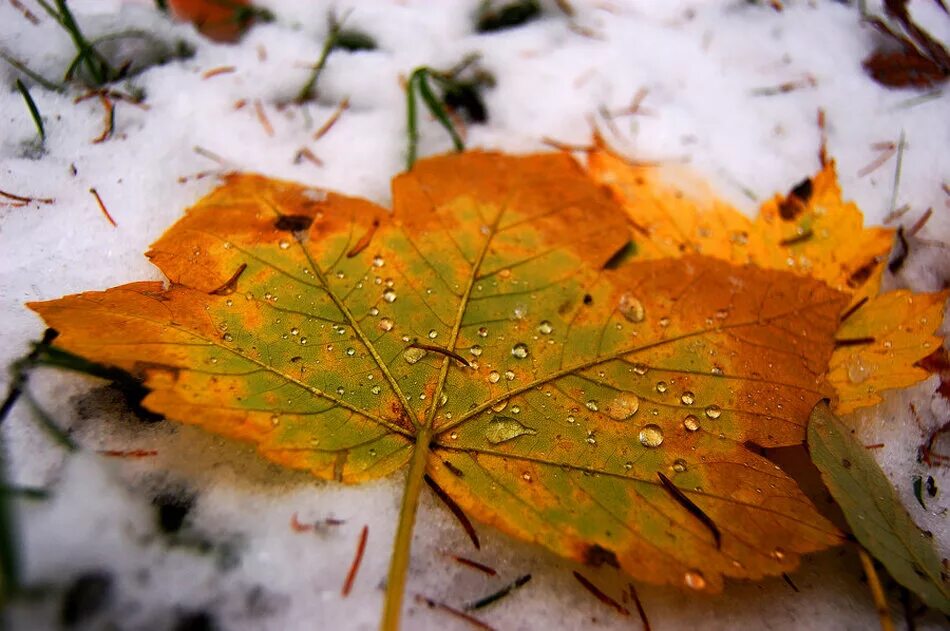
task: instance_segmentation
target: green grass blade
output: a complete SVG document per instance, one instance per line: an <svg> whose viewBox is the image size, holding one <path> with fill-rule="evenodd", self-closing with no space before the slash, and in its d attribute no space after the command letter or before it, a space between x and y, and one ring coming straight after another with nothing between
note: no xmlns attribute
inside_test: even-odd
<svg viewBox="0 0 950 631"><path fill-rule="evenodd" d="M45 142L46 136L44 127L39 110L29 91L18 77L15 82L16 86L26 103L37 129L41 139L41 141Z"/></svg>

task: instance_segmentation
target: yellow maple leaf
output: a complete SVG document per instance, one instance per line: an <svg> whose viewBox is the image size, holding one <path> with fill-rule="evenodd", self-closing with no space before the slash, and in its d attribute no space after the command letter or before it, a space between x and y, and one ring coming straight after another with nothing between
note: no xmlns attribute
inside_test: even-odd
<svg viewBox="0 0 950 631"><path fill-rule="evenodd" d="M717 196L710 186L683 165L651 165L632 163L610 150L597 135L588 154L588 171L595 180L608 187L630 216L635 236L636 256L645 260L699 253L739 264L752 264L767 269L784 270L815 278L851 296L851 308L846 311L837 335L840 342L831 359L827 381L836 389L835 412L844 413L879 403L881 390L906 387L928 377L929 371L914 365L941 342L935 335L948 293L914 294L904 291L879 294L884 267L892 244L893 230L880 227L864 228L862 214L854 203L843 200L833 161L827 162L815 176L801 181L786 195L777 195L763 204L756 219L750 219Z"/></svg>

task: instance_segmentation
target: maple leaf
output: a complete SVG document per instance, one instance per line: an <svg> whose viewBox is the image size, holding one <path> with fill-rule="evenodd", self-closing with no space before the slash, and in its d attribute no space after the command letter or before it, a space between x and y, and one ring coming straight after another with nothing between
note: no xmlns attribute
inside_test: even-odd
<svg viewBox="0 0 950 631"><path fill-rule="evenodd" d="M607 265L630 241L628 216L568 156L553 154L518 157L474 152L425 160L394 180L392 213L367 201L253 175L234 175L190 210L147 253L171 283L144 282L29 305L60 333L57 343L69 351L139 376L150 391L142 405L167 417L255 443L270 460L345 483L359 483L409 467L390 573L384 628L398 624L412 529L423 477L427 474L473 517L581 563L614 566L641 580L716 592L726 577L758 578L790 571L801 555L840 543L841 535L813 506L788 475L749 448L801 444L811 408L832 391L822 378L834 350L834 334L850 296L816 279L693 254Z"/></svg>
<svg viewBox="0 0 950 631"><path fill-rule="evenodd" d="M785 196L777 195L763 204L756 219L751 219L718 198L708 185L684 167L673 165L654 166L633 164L608 149L598 136L587 156L590 176L608 187L631 216L638 258L648 260L699 253L739 264L751 263L765 269L783 270L822 281L850 296L851 307L844 312L828 379L835 391L834 408L839 415L880 402L882 390L911 386L931 373L916 365L941 343L936 335L948 293L919 294L903 291L880 294L881 279L893 239L893 230L879 227L864 228L862 215L854 203L843 201L832 160L813 177L801 181Z"/></svg>

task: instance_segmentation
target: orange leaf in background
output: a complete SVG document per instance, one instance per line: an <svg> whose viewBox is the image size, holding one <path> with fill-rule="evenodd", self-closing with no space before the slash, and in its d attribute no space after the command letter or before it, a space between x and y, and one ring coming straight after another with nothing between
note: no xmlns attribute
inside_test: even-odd
<svg viewBox="0 0 950 631"><path fill-rule="evenodd" d="M180 20L193 23L200 32L210 39L221 42L233 42L239 39L249 24L250 16L242 17L244 12L251 6L250 0L168 0L168 5L175 17Z"/></svg>
<svg viewBox="0 0 950 631"><path fill-rule="evenodd" d="M778 195L764 203L756 219L750 219L717 197L710 187L687 168L676 165L653 166L633 164L607 148L601 139L595 136L595 145L588 153L588 169L593 178L608 187L628 213L635 230L636 258L653 259L699 253L739 264L751 263L766 269L784 270L819 280L850 295L851 311L836 336L842 343L833 355L828 379L837 393L833 409L840 414L881 401L880 390L905 387L926 378L930 372L914 365L941 342L934 334L941 322L946 293L912 295L908 292L878 293L894 231L881 227L864 228L862 215L854 203L843 201L832 160L818 174L799 183L785 196Z"/></svg>
<svg viewBox="0 0 950 631"><path fill-rule="evenodd" d="M818 512L793 480L753 448L801 445L810 410L832 392L823 377L834 348L834 335L850 297L818 280L786 272L735 264L695 254L607 265L630 240L628 216L566 154L515 156L470 152L424 160L393 180L393 212L366 201L254 175L235 175L193 207L147 253L171 283L140 283L28 305L60 332L57 346L141 376L150 392L142 405L173 419L254 443L265 458L327 478L355 484L409 468L388 584L386 629L398 618L418 495L426 474L470 515L576 562L614 567L644 581L717 592L728 578L759 578L792 570L804 555L842 542L841 533Z"/></svg>

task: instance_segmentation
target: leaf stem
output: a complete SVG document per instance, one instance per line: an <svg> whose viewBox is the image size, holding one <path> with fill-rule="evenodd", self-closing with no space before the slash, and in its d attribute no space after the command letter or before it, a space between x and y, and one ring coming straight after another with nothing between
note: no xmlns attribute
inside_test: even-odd
<svg viewBox="0 0 950 631"><path fill-rule="evenodd" d="M388 577L383 618L380 627L382 631L398 631L406 582L406 575L410 558L412 538L419 500L419 496L424 483L424 479L433 431L430 423L419 428L403 496Z"/></svg>
<svg viewBox="0 0 950 631"><path fill-rule="evenodd" d="M894 631L894 627L890 615L889 609L884 591L874 565L874 562L863 547L858 546L858 551L861 563L866 576L874 604L879 617L879 620L882 631Z"/></svg>

